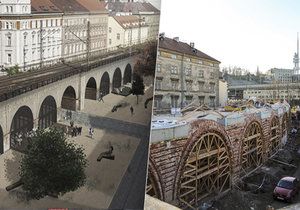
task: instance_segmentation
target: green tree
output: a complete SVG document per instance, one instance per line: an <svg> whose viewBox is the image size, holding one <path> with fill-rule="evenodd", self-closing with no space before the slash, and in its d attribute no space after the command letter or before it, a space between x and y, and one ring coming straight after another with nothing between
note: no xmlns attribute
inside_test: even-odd
<svg viewBox="0 0 300 210"><path fill-rule="evenodd" d="M154 78L156 65L157 47L157 42L150 42L146 44L142 50L141 48L141 53L140 53L136 64L134 67L134 72L141 74L139 75L148 76L153 76Z"/></svg>
<svg viewBox="0 0 300 210"><path fill-rule="evenodd" d="M20 73L21 73L20 70L19 66L17 65L14 66L9 68L7 68L3 71L7 72L7 75L10 76Z"/></svg>
<svg viewBox="0 0 300 210"><path fill-rule="evenodd" d="M20 174L21 180L23 184L22 187L28 194L29 198L40 199L47 195L62 195L70 191L74 191L85 184L86 176L84 171L87 164L86 156L84 153L83 148L77 146L73 143L65 141L67 140L63 132L54 128L50 128L49 130L38 130L30 140L22 160L21 159Z"/></svg>
<svg viewBox="0 0 300 210"><path fill-rule="evenodd" d="M135 73L133 75L132 90L132 94L135 95L136 95L137 99L137 105L138 103L138 96L140 95L144 95L145 85L144 85L142 77L139 74Z"/></svg>

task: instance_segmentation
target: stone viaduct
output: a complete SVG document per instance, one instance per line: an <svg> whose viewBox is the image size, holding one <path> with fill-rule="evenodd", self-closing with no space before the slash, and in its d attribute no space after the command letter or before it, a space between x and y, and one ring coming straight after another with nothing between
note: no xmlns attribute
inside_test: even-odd
<svg viewBox="0 0 300 210"><path fill-rule="evenodd" d="M89 71L74 75L66 78L41 87L37 89L27 92L15 97L2 102L0 102L0 155L11 148L16 144L16 140L21 133L25 133L35 128L45 128L58 121L60 117L59 112L64 109L74 111L84 109L84 98L96 100L100 92L105 95L111 92L113 88L117 88L124 84L131 82L132 78L132 73L136 60L136 56L131 56L93 69Z"/></svg>
<svg viewBox="0 0 300 210"><path fill-rule="evenodd" d="M218 113L212 114L199 118L195 117L195 119L185 125L180 125L176 127L152 129L149 160L148 175L147 193L162 200L187 209L196 209L198 201L208 196L215 196L226 192L241 178L255 169L267 160L267 158L276 153L287 140L287 124L289 116L289 105L281 103L268 108L256 109L252 108L241 113L222 116Z"/></svg>

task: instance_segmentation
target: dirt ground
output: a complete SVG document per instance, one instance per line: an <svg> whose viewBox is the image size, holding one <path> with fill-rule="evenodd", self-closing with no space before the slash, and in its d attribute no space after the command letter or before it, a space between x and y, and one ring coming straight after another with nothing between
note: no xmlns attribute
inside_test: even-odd
<svg viewBox="0 0 300 210"><path fill-rule="evenodd" d="M272 194L276 185L281 178L285 176L294 176L300 179L300 154L296 153L300 146L300 136L298 131L298 135L294 141L289 138L288 144L282 149L271 159L267 161L265 164L250 175L242 180L239 183L232 187L232 190L219 199L211 200L204 204L198 209L217 210L266 210L268 206L276 209L283 208L292 204L273 199ZM286 164L282 164L272 160L273 159L279 160L294 166L290 166ZM293 202L294 203L300 202L300 195L298 194Z"/></svg>

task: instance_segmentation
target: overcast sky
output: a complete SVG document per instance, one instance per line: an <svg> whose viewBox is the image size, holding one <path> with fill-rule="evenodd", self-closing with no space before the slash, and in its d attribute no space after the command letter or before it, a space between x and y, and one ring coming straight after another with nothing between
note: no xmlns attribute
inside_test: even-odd
<svg viewBox="0 0 300 210"><path fill-rule="evenodd" d="M274 67L281 68L293 68L293 56L296 51L297 32L300 31L300 0L183 0L161 0L161 9L160 32L165 32L167 37L172 38L178 36L180 40L188 43L194 42L196 48L215 58L221 62L221 67L230 65L245 68L255 73L258 65L260 70L264 72L269 69Z"/></svg>

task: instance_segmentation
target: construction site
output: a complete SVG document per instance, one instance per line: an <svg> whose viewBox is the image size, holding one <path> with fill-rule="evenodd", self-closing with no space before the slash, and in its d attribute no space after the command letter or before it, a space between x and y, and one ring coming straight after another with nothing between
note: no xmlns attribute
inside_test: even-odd
<svg viewBox="0 0 300 210"><path fill-rule="evenodd" d="M295 125L296 120L292 122L291 109L288 103L283 101L272 104L265 104L258 109L253 102L249 101L242 108L230 112L224 109L211 109L205 106L195 106L191 105L181 110L181 115L153 115L148 172L147 194L168 203L183 209L254 209L281 208L290 204L273 200L272 193L276 184L283 176L296 174L299 162L297 136L289 137L290 127Z"/></svg>

